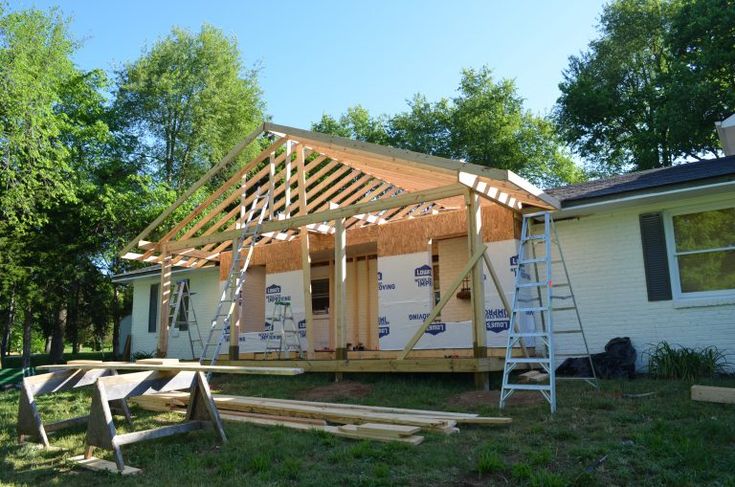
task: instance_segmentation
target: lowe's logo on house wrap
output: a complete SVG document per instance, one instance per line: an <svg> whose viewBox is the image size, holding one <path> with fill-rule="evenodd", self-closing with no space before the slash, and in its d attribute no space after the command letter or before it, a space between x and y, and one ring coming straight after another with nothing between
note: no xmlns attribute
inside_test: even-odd
<svg viewBox="0 0 735 487"><path fill-rule="evenodd" d="M382 272L378 272L377 274L378 282L378 291L393 291L397 288L395 283L384 283L383 281L383 277Z"/></svg>
<svg viewBox="0 0 735 487"><path fill-rule="evenodd" d="M379 319L379 338L389 335L390 331L390 323L387 318L386 316L380 316Z"/></svg>
<svg viewBox="0 0 735 487"><path fill-rule="evenodd" d="M427 287L432 286L432 267L428 265L424 265L419 267L415 268L414 273L414 279L418 287Z"/></svg>
<svg viewBox="0 0 735 487"><path fill-rule="evenodd" d="M445 332L446 330L446 324L444 323L433 323L429 325L425 331L425 333L430 334L434 336Z"/></svg>
<svg viewBox="0 0 735 487"><path fill-rule="evenodd" d="M493 309L485 309L485 320L486 330L495 333L499 333L508 330L510 325L510 322L507 311L503 308L497 308Z"/></svg>
<svg viewBox="0 0 735 487"><path fill-rule="evenodd" d="M273 284L269 286L265 289L266 295L271 295L280 294L282 289L280 285L275 284Z"/></svg>

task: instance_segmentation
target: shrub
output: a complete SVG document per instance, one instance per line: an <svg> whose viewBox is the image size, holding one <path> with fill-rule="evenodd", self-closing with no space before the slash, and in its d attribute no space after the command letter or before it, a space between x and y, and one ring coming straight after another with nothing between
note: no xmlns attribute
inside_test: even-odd
<svg viewBox="0 0 735 487"><path fill-rule="evenodd" d="M706 377L711 377L723 372L727 364L725 353L716 347L712 346L701 348L677 347L671 346L667 341L662 341L647 352L649 373L656 378L690 380Z"/></svg>
<svg viewBox="0 0 735 487"><path fill-rule="evenodd" d="M153 352L149 352L139 351L134 353L131 357L131 361L135 362L135 361L143 359L155 358L155 353Z"/></svg>

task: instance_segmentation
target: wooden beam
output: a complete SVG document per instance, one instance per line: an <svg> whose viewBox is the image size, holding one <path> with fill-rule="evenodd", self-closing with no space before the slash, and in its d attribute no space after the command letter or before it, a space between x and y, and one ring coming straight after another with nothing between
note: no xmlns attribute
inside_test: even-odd
<svg viewBox="0 0 735 487"><path fill-rule="evenodd" d="M335 299L334 305L335 321L335 347L337 360L346 359L346 327L347 313L346 306L347 302L346 293L346 234L344 226L345 219L336 219L335 230Z"/></svg>
<svg viewBox="0 0 735 487"><path fill-rule="evenodd" d="M161 296L159 310L159 332L157 348L157 357L166 357L168 348L168 329L170 308L171 278L172 271L171 256L164 250L162 255L160 279L160 288Z"/></svg>
<svg viewBox="0 0 735 487"><path fill-rule="evenodd" d="M289 210L291 203L291 186L292 164L292 152L291 141L287 141L286 145L285 172L284 178L285 194L284 196L285 200L285 210L284 212L287 219L290 215Z"/></svg>
<svg viewBox="0 0 735 487"><path fill-rule="evenodd" d="M472 174L460 171L458 175L458 181L486 199L510 208L516 211L520 210L522 206L521 201L512 194L496 187L487 182L482 180L479 176Z"/></svg>
<svg viewBox="0 0 735 487"><path fill-rule="evenodd" d="M301 248L302 270L303 292L305 307L306 341L307 339L307 358L313 358L314 350L314 331L312 301L311 278L311 263L309 249L309 239L307 227L300 228ZM307 215L307 198L306 175L304 160L304 146L298 145L296 149L297 183L298 193L299 215Z"/></svg>
<svg viewBox="0 0 735 487"><path fill-rule="evenodd" d="M484 287L483 264L482 260L477 260L471 271L471 301L473 312L473 357L478 358L487 358L487 334L485 322L485 296ZM468 243L469 255L475 255L481 252L483 256L486 250L482 238L482 221L480 201L478 194L469 190L466 196L467 209ZM489 376L485 373L480 372L475 375L476 388L485 390L489 389Z"/></svg>
<svg viewBox="0 0 735 487"><path fill-rule="evenodd" d="M398 360L404 360L408 354L413 348L423 335L425 331L438 315L452 297L460 285L467 274L470 273L484 253L484 249L480 249L473 255L459 274L443 294L439 302L434 307L421 326L417 330L411 339L407 343L398 357Z"/></svg>
<svg viewBox="0 0 735 487"><path fill-rule="evenodd" d="M159 364L120 362L109 361L95 364L60 364L39 366L38 369L49 370L94 370L98 369L138 371L142 373L147 371L166 372L206 372L230 374L259 375L299 375L305 372L301 368L286 366L273 367L261 366L262 362L254 366L210 365L202 365L197 362L182 362L166 364ZM119 380L115 379L112 383L127 383L134 380L136 376L129 374L118 375ZM163 377L161 374L155 377Z"/></svg>
<svg viewBox="0 0 735 487"><path fill-rule="evenodd" d="M349 206L337 209L296 216L289 219L269 221L264 223L261 228L261 232L280 231L296 228L314 223L318 223L350 217L359 214L374 212L392 208L402 207L464 194L467 190L465 186L458 184L453 184L446 186L421 191L404 193L394 197ZM239 234L239 230L234 230L203 237L168 242L167 248L174 250L185 248L193 248L215 242L222 242L236 238Z"/></svg>
<svg viewBox="0 0 735 487"><path fill-rule="evenodd" d="M230 152L178 198L174 203L165 210L152 222L134 238L120 251L119 255L123 255L134 248L137 242L145 238L161 223L169 216L186 200L223 168L229 164L251 143L264 132L264 125L261 124L230 151Z"/></svg>
<svg viewBox="0 0 735 487"><path fill-rule="evenodd" d="M731 404L735 404L735 388L729 387L721 387L697 385L693 385L691 388L691 399L695 401L713 402L718 403Z"/></svg>

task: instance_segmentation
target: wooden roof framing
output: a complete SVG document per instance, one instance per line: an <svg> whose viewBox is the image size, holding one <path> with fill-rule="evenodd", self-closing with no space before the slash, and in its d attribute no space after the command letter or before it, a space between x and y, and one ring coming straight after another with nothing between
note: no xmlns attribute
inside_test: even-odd
<svg viewBox="0 0 735 487"><path fill-rule="evenodd" d="M303 130L265 122L249 135L126 246L120 254L127 259L156 263L165 255L172 256L171 264L186 267L201 267L218 260L220 255L243 230L245 208L251 208L258 187L271 190L271 206L256 245L297 238L300 226L312 232L333 233L335 220L345 218L345 228L373 225L464 207L466 191L471 190L482 196L486 204L497 203L519 211L525 206L552 209L560 207L558 201L511 172ZM174 212L216 175L225 180L182 218L162 228ZM268 144L256 157L239 167L229 167L247 146L255 143ZM304 188L300 188L295 163L303 156ZM145 241L154 231L160 235L156 241Z"/></svg>

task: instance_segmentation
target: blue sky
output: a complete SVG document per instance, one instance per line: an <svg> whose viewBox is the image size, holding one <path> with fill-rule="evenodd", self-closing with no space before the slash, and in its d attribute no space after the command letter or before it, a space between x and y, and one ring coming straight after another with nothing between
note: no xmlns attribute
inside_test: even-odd
<svg viewBox="0 0 735 487"><path fill-rule="evenodd" d="M197 1L129 0L119 1L77 0L73 1L15 0L11 8L59 6L72 20L71 31L84 44L74 57L79 66L86 69L97 67L111 70L137 58L143 49L168 33L174 25L196 30L207 21L237 39L246 65L260 67L260 77L268 112L277 123L307 128L324 113L338 115L352 105L361 104L374 113L395 113L406 108L405 100L418 91L432 100L454 95L462 67L490 66L497 77L514 78L528 108L539 114L548 114L558 95L558 86L569 55L580 53L593 37L603 0L449 1L412 0L330 1Z"/></svg>

